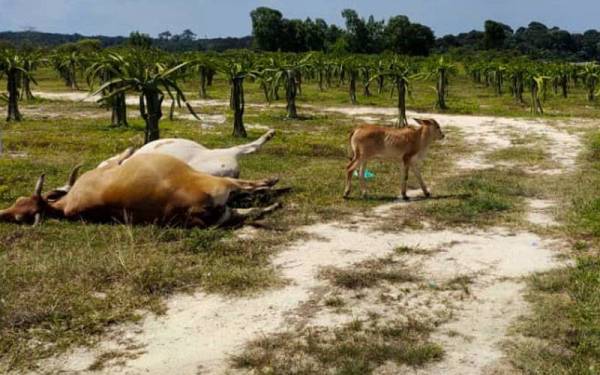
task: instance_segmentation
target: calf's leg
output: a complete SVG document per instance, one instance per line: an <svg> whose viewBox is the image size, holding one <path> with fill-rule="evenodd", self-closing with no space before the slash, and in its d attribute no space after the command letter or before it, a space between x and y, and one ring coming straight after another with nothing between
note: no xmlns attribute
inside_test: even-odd
<svg viewBox="0 0 600 375"><path fill-rule="evenodd" d="M343 196L344 198L348 197L351 192L352 186L352 181L353 173L359 165L359 160L355 156L348 165L346 169L347 176L346 177L346 185L345 190Z"/></svg>
<svg viewBox="0 0 600 375"><path fill-rule="evenodd" d="M359 170L359 181L362 198L367 196L367 189L365 177L366 167L366 162L362 162L360 165Z"/></svg>
<svg viewBox="0 0 600 375"><path fill-rule="evenodd" d="M416 177L424 194L426 197L430 197L431 195L429 191L422 178L417 162L411 162L410 166L411 166Z"/></svg>
<svg viewBox="0 0 600 375"><path fill-rule="evenodd" d="M402 198L405 200L409 200L409 198L407 195L407 183L409 171L409 164L405 162L405 163L402 164L401 169L401 190Z"/></svg>

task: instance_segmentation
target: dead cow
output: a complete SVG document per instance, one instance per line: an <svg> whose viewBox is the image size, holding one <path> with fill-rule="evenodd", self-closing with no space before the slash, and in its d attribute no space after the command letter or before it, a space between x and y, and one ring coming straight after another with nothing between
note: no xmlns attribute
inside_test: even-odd
<svg viewBox="0 0 600 375"><path fill-rule="evenodd" d="M270 179L254 181L217 177L198 172L179 160L170 156L155 154L144 154L131 157L126 164L94 169L83 174L79 179L75 178L77 170L73 171L69 179L72 186L42 195L44 175L38 180L33 197L20 197L13 206L5 210L0 210L0 221L22 223L38 223L42 216L71 219L80 219L101 222L116 220L131 223L153 223L165 225L180 225L188 227L198 227L217 226L241 220L251 215L258 215L277 209L278 203L264 208L232 209L226 206L231 193L238 191L254 191L268 189L276 183L278 179Z"/></svg>
<svg viewBox="0 0 600 375"><path fill-rule="evenodd" d="M238 178L240 173L239 159L242 155L246 155L258 151L266 142L272 138L275 132L274 130L270 130L253 142L228 148L216 149L209 149L202 145L193 141L184 139L163 139L151 142L145 145L136 151L132 148L128 149L124 152L101 163L98 167L100 168L111 165L126 163L126 159L133 155L148 154L162 154L174 157L186 163L197 171L216 176Z"/></svg>
<svg viewBox="0 0 600 375"><path fill-rule="evenodd" d="M367 194L364 176L367 162L374 158L390 159L397 160L402 164L401 191L403 199L408 200L406 193L409 167L412 169L425 195L429 198L430 194L419 171L418 162L424 158L429 147L433 141L442 139L445 137L438 123L433 119L415 119L421 126L417 129L411 127L401 128L392 128L369 125L365 125L355 129L350 136L350 144L353 155L346 169L347 179L344 197L348 197L351 191L352 176L355 170L359 169L359 178L361 191L363 196Z"/></svg>

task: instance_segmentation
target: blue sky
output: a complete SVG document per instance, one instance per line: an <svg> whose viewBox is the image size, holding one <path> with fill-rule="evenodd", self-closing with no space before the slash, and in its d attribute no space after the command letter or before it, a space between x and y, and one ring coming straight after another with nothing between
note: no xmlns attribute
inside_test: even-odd
<svg viewBox="0 0 600 375"><path fill-rule="evenodd" d="M378 19L386 19L394 15L403 14L409 16L412 21L423 23L431 27L438 36L481 28L485 19L492 19L506 23L514 27L525 25L534 20L575 32L581 32L591 28L600 29L600 0L361 0L154 0L0 0L0 30L21 30L32 27L40 31L68 33L115 35L128 35L131 30L139 30L154 36L165 29L177 34L188 27L200 37L241 36L251 34L249 12L260 5L280 9L286 18L324 18L327 22L342 25L341 10L347 8L355 9L363 16L373 15Z"/></svg>

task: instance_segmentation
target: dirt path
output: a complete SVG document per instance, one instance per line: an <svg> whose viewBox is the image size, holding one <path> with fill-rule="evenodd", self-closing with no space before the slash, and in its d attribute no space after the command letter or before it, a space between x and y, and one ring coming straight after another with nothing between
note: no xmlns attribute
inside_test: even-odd
<svg viewBox="0 0 600 375"><path fill-rule="evenodd" d="M397 202L376 208L369 217L356 217L346 222L323 223L301 228L308 236L288 246L274 257L273 264L289 282L285 287L264 292L257 296L231 299L203 293L175 296L168 301L168 312L163 316L148 315L141 324L122 327L115 332L115 339L106 341L96 349L77 349L67 356L48 361L46 368L79 373L84 372L100 354L114 350L123 350L132 344L143 347L135 358L124 361L124 365L109 366L102 371L108 374L205 374L218 374L230 372L228 358L241 350L247 342L260 336L287 330L296 322L317 326L330 326L368 315L371 309L378 308L380 312L401 306L407 316L448 316L433 334L434 341L441 343L446 353L442 361L418 370L418 374L485 374L502 368L504 355L500 346L506 338L509 325L529 308L522 295L525 286L522 277L532 273L551 269L562 264L555 256L562 246L559 240L542 238L534 233L497 227L486 230L433 230L426 225L423 229L385 232L377 228L395 210L401 209L405 203ZM409 292L396 291L392 303L382 307L369 303L358 304L342 314L333 314L315 299L315 291L327 287L327 282L317 275L323 267L349 267L364 260L385 257L401 246L417 247L423 251L401 255L403 261L418 273L428 285L441 285L462 276L470 278L469 294L458 299L450 298L455 294L438 292L435 288L416 286ZM462 169L477 169L495 166L485 158L486 153L509 146L516 133L527 136L543 136L557 170L538 170L537 173L561 173L574 167L577 154L581 148L579 137L567 132L563 126L551 126L542 121L468 116L431 115L442 123L460 129L468 142L482 146L485 150L455 163ZM554 202L533 200L528 203L528 218L532 225L545 226L556 225L550 211ZM396 114L389 109L333 109L355 116L370 116L379 120L388 120ZM390 364L381 368L379 373L397 373L399 369ZM305 306L311 303L314 311L307 318Z"/></svg>

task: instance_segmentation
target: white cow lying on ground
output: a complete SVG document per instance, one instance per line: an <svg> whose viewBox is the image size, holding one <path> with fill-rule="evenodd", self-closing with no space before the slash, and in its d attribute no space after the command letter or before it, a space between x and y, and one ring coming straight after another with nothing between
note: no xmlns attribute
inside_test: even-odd
<svg viewBox="0 0 600 375"><path fill-rule="evenodd" d="M125 163L130 156L142 154L162 154L174 157L184 162L197 171L220 177L227 177L238 178L240 173L239 157L248 154L258 151L262 145L272 138L275 132L272 129L256 140L247 144L221 149L208 149L202 145L190 140L182 139L163 139L151 142L145 145L136 151L132 147L122 153L107 160L101 163L98 168L106 167L111 165Z"/></svg>

